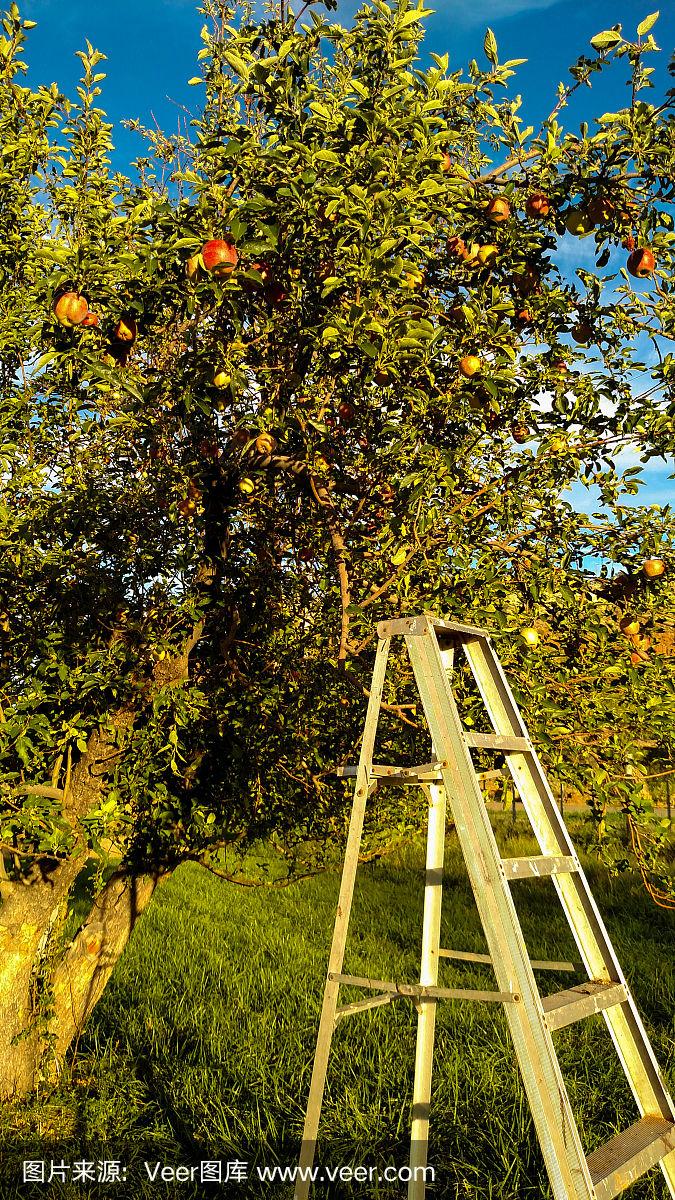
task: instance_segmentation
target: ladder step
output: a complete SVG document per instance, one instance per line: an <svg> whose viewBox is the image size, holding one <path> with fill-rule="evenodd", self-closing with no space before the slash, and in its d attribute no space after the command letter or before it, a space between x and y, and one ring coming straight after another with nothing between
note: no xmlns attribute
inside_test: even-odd
<svg viewBox="0 0 675 1200"><path fill-rule="evenodd" d="M380 621L377 626L377 632L380 639L390 638L397 635L412 636L419 636L427 634L430 626L439 634L449 634L461 641L479 638L485 641L489 639L488 631L480 628L440 619L429 614L411 618L397 618Z"/></svg>
<svg viewBox="0 0 675 1200"><path fill-rule="evenodd" d="M532 750L531 742L526 738L513 735L465 732L464 734L467 745L471 748L511 752L527 752Z"/></svg>
<svg viewBox="0 0 675 1200"><path fill-rule="evenodd" d="M579 867L575 859L570 856L534 856L530 857L510 858L501 860L508 880L515 879L550 876L554 874L569 873L577 871Z"/></svg>
<svg viewBox="0 0 675 1200"><path fill-rule="evenodd" d="M441 948L438 952L439 957L466 962L484 963L492 965L492 960L489 954L454 950ZM569 961L535 960L530 960L530 966L535 969L549 970L559 972L570 972L581 971L583 967L582 963Z"/></svg>
<svg viewBox="0 0 675 1200"><path fill-rule="evenodd" d="M468 989L456 989L416 984L409 984L358 977L339 973L329 973L328 980L346 985L358 987L392 995L392 998L401 997L443 999L462 999L486 1002L512 1003L520 1000L519 995L511 992L487 991Z"/></svg>
<svg viewBox="0 0 675 1200"><path fill-rule="evenodd" d="M609 981L591 980L566 990L541 998L548 1027L552 1031L562 1028L576 1021L623 1002L629 997L626 988L621 984Z"/></svg>
<svg viewBox="0 0 675 1200"><path fill-rule="evenodd" d="M369 997L363 1000L346 1005L337 1007L336 1012L336 1021L349 1015L391 1003L396 997L394 994L388 992L378 994L373 997Z"/></svg>
<svg viewBox="0 0 675 1200"><path fill-rule="evenodd" d="M675 1123L660 1116L647 1115L590 1154L586 1160L594 1186L597 1200L610 1200L628 1187L675 1148Z"/></svg>

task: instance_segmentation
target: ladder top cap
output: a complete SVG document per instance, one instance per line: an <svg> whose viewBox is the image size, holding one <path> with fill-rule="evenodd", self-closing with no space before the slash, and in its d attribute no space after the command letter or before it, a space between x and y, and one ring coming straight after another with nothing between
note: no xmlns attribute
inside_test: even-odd
<svg viewBox="0 0 675 1200"><path fill-rule="evenodd" d="M377 626L377 632L380 639L385 639L396 635L413 636L418 636L427 632L430 627L441 633L447 633L457 636L460 640L476 638L488 639L490 635L487 630L450 621L444 620L431 613L426 613L415 617L380 621Z"/></svg>

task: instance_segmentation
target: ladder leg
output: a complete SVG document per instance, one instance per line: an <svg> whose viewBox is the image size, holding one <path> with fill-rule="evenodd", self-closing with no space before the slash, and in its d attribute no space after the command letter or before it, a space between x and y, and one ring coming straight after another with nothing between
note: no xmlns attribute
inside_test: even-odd
<svg viewBox="0 0 675 1200"><path fill-rule="evenodd" d="M335 1023L339 986L330 976L341 973L350 916L367 799L372 789L370 775L376 733L390 644L389 639L383 639L378 644L358 769L336 916L328 968L328 978L325 988L299 1161L299 1176L296 1182L295 1200L306 1200L310 1187L310 1174L313 1164L328 1061Z"/></svg>
<svg viewBox="0 0 675 1200"><path fill-rule="evenodd" d="M675 1108L632 996L628 988L628 999L625 1004L607 1009L603 1014L623 1069L641 1114L659 1114L666 1119L675 1120ZM628 985L583 871L572 874L556 876L553 881L567 919L590 978L608 978ZM508 755L508 765L541 848L546 853L574 854L574 848L535 750L528 754ZM494 726L498 731L527 736L527 730L492 644L487 641L467 643L465 652ZM660 1164L670 1195L675 1198L675 1157L674 1153L665 1157Z"/></svg>
<svg viewBox="0 0 675 1200"><path fill-rule="evenodd" d="M541 1009L541 1002L513 901L471 759L435 637L413 636L406 639L432 740L442 762L441 771L500 991L513 993L514 1001L504 1006L555 1200L594 1200L593 1185L551 1037Z"/></svg>
<svg viewBox="0 0 675 1200"><path fill-rule="evenodd" d="M446 799L444 786L433 785L423 789L429 800L429 811L420 982L424 985L437 986L438 976L445 834ZM418 1003L418 1015L410 1160L411 1176L408 1188L408 1200L424 1200L425 1190L424 1169L427 1165L430 1100L437 1000L421 998Z"/></svg>

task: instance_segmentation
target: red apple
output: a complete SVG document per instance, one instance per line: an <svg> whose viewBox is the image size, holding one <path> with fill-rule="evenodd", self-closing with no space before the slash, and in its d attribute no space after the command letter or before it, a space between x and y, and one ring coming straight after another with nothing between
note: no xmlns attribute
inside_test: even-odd
<svg viewBox="0 0 675 1200"><path fill-rule="evenodd" d="M523 422L514 422L511 426L510 432L513 439L517 444L524 444L530 437L530 431L527 425Z"/></svg>
<svg viewBox="0 0 675 1200"><path fill-rule="evenodd" d="M389 386L393 381L393 377L386 369L378 369L375 374L374 379L375 383L379 386Z"/></svg>
<svg viewBox="0 0 675 1200"><path fill-rule="evenodd" d="M274 306L280 305L287 299L288 294L283 285L278 280L272 279L266 283L266 295L269 302Z"/></svg>
<svg viewBox="0 0 675 1200"><path fill-rule="evenodd" d="M578 344L587 345L593 338L593 326L587 321L581 320L574 327L571 332L572 337Z"/></svg>
<svg viewBox="0 0 675 1200"><path fill-rule="evenodd" d="M232 443L235 447L240 448L246 445L251 439L251 432L246 429L236 429L232 436Z"/></svg>
<svg viewBox="0 0 675 1200"><path fill-rule="evenodd" d="M100 324L100 319L99 315L93 312L89 311L81 323L82 327L98 327Z"/></svg>
<svg viewBox="0 0 675 1200"><path fill-rule="evenodd" d="M546 217L549 213L551 208L549 197L545 193L537 192L529 196L526 202L526 214L532 218Z"/></svg>
<svg viewBox="0 0 675 1200"><path fill-rule="evenodd" d="M441 164L441 170L444 172L449 172L452 168L452 160L450 155L446 150L443 154Z"/></svg>
<svg viewBox="0 0 675 1200"><path fill-rule="evenodd" d="M508 220L511 214L510 204L507 198L503 196L497 196L490 201L487 206L487 213L490 220L494 223L502 223Z"/></svg>
<svg viewBox="0 0 675 1200"><path fill-rule="evenodd" d="M453 235L447 239L447 248L450 254L461 259L466 259L468 252L466 244L462 238L456 235Z"/></svg>
<svg viewBox="0 0 675 1200"><path fill-rule="evenodd" d="M227 239L212 239L203 245L201 255L205 269L217 276L224 276L230 274L237 264L238 260L238 253L232 238Z"/></svg>
<svg viewBox="0 0 675 1200"><path fill-rule="evenodd" d="M60 324L68 328L80 325L84 322L88 312L88 304L86 299L80 294L74 291L69 291L61 294L56 300L53 306L53 312Z"/></svg>
<svg viewBox="0 0 675 1200"><path fill-rule="evenodd" d="M649 248L643 247L637 247L630 255L628 259L627 266L628 272L633 276L639 278L645 278L651 275L655 269L656 263L655 257Z"/></svg>
<svg viewBox="0 0 675 1200"><path fill-rule="evenodd" d="M592 221L597 225L610 220L615 211L615 205L612 200L605 196L598 195L590 199L587 205L587 212Z"/></svg>
<svg viewBox="0 0 675 1200"><path fill-rule="evenodd" d="M347 401L342 401L338 407L338 414L342 422L346 424L350 424L353 422L355 415L355 410L353 405Z"/></svg>
<svg viewBox="0 0 675 1200"><path fill-rule="evenodd" d="M523 270L514 274L513 280L516 291L522 296L527 296L540 291L540 276L537 270L531 265L527 264Z"/></svg>

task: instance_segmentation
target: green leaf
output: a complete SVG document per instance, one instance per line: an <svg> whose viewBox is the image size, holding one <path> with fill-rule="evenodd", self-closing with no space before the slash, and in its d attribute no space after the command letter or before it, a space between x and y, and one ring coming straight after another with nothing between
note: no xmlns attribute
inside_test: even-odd
<svg viewBox="0 0 675 1200"><path fill-rule="evenodd" d="M416 9L405 14L396 27L400 30L409 26L415 22L419 21L424 17L431 14L434 10L420 9Z"/></svg>
<svg viewBox="0 0 675 1200"><path fill-rule="evenodd" d="M228 65L240 76L245 79L248 79L249 70L245 62L234 53L231 51L226 51L223 56Z"/></svg>
<svg viewBox="0 0 675 1200"><path fill-rule="evenodd" d="M658 19L660 14L660 10L657 11L647 16L637 27L637 32L638 36L642 36L646 34L651 30Z"/></svg>
<svg viewBox="0 0 675 1200"><path fill-rule="evenodd" d="M490 63L495 67L498 62L498 51L496 38L492 29L488 27L485 36L483 46L484 52Z"/></svg>
<svg viewBox="0 0 675 1200"><path fill-rule="evenodd" d="M200 76L194 76L187 80L189 86L193 86L198 85L204 83L204 79Z"/></svg>
<svg viewBox="0 0 675 1200"><path fill-rule="evenodd" d="M622 39L621 34L613 30L606 30L591 38L590 43L595 50L599 52L609 49L617 45Z"/></svg>

